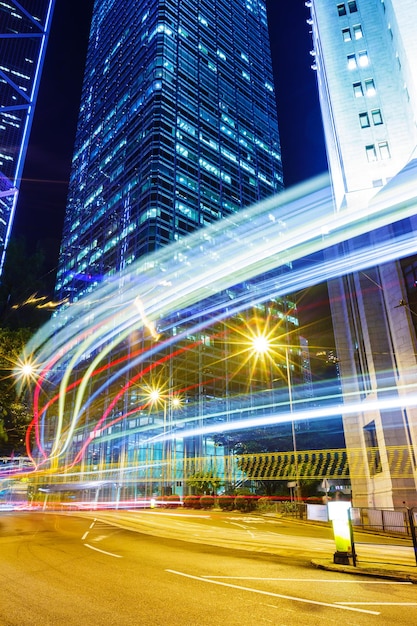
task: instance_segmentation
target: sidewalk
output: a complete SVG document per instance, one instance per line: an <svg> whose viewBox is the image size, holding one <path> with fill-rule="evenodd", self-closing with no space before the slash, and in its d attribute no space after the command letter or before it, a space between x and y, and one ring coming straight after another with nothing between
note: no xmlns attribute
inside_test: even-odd
<svg viewBox="0 0 417 626"><path fill-rule="evenodd" d="M362 564L358 558L355 566L338 564L334 563L332 559L313 559L311 562L313 566L319 569L356 575L368 576L400 581L409 582L417 585L417 566L397 565L387 563L369 562L363 562ZM321 526L325 523L317 522L307 522L304 520L292 520L304 524L315 524Z"/></svg>
<svg viewBox="0 0 417 626"><path fill-rule="evenodd" d="M394 565L382 563L370 563L362 564L358 561L356 566L335 564L331 559L314 559L311 562L314 567L330 571L341 572L356 575L369 576L382 578L392 580L402 581L417 584L417 566L413 567L404 565Z"/></svg>

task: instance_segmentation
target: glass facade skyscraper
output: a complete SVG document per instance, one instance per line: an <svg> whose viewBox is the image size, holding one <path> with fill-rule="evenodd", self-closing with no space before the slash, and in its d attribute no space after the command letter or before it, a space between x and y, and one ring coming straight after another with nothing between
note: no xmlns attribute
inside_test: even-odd
<svg viewBox="0 0 417 626"><path fill-rule="evenodd" d="M0 4L0 275L3 265L8 241L12 227L24 162L44 58L47 40L49 33L55 0L8 0Z"/></svg>
<svg viewBox="0 0 417 626"><path fill-rule="evenodd" d="M186 235L195 229L234 212L282 189L282 170L265 0L185 0L181 2L164 0L97 0L94 8L56 287L57 294L71 302L93 289L105 276L122 270L139 257Z"/></svg>
<svg viewBox="0 0 417 626"><path fill-rule="evenodd" d="M191 233L283 190L283 182L276 106L265 1L259 0L95 0L56 285L56 294L63 303L56 319L58 325L81 317L99 290L99 284L127 286L130 267L152 265L162 276L166 269L159 256L173 244L176 256L188 257L178 250ZM269 298L268 302L260 302L255 283L241 284L239 278L226 294L221 315L216 312L217 291L206 292L205 302L188 309L171 311L169 318L155 320L159 336L149 336L146 315L141 307L140 284L135 295L138 330L127 337L116 329L118 343L97 354L88 349L71 373L70 391L63 393L59 418L52 414L50 424L51 432L57 423L58 440L62 423L76 422L61 458L91 473L97 463L136 468L156 463L140 492L151 495L155 481L165 491L166 471L161 469L170 458L182 463L191 458L229 453L228 443L216 443L210 429L202 435L202 424L219 424L269 411L277 397L285 405L289 380L296 382L299 347L295 306L286 298ZM285 343L275 361L253 356L250 338L267 328ZM107 365L94 370L93 378L78 387L86 364L93 370L99 362ZM246 302L247 312L234 305L232 317L229 307L231 302ZM181 468L179 480L169 480L171 490L186 478ZM225 264L217 253L206 262ZM86 403L79 414L80 398L85 393ZM251 358L243 359L245 340ZM282 225L271 220L271 228L286 228ZM255 409L255 394L262 408ZM138 483L129 473L131 486ZM179 411L173 403L181 398Z"/></svg>

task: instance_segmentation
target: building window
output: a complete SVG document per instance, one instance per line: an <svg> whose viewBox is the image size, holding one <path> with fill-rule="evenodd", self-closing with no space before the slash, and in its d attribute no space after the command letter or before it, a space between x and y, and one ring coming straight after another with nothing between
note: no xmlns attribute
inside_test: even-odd
<svg viewBox="0 0 417 626"><path fill-rule="evenodd" d="M345 4L338 4L337 6L338 14L339 16L343 16L347 14Z"/></svg>
<svg viewBox="0 0 417 626"><path fill-rule="evenodd" d="M347 60L348 68L349 69L351 70L356 68L357 66L355 53L347 56Z"/></svg>
<svg viewBox="0 0 417 626"><path fill-rule="evenodd" d="M361 25L360 24L358 25L354 25L353 28L354 39L358 40L362 38L363 37L363 33Z"/></svg>
<svg viewBox="0 0 417 626"><path fill-rule="evenodd" d="M370 474L372 476L382 471L382 467L380 453L378 445L375 421L373 421L364 427L364 434L365 444L367 452L367 457Z"/></svg>
<svg viewBox="0 0 417 626"><path fill-rule="evenodd" d="M364 95L363 92L362 84L359 82L353 84L353 88L354 94L356 98L362 97Z"/></svg>
<svg viewBox="0 0 417 626"><path fill-rule="evenodd" d="M367 96L373 96L377 93L376 92L374 81L373 79L368 79L366 80L365 81L365 91Z"/></svg>
<svg viewBox="0 0 417 626"><path fill-rule="evenodd" d="M356 0L349 0L347 4L348 4L349 12L350 13L358 12L357 11L357 4Z"/></svg>
<svg viewBox="0 0 417 626"><path fill-rule="evenodd" d="M342 30L343 41L347 42L351 41L352 37L351 36L351 32L349 28L346 28Z"/></svg>
<svg viewBox="0 0 417 626"><path fill-rule="evenodd" d="M372 119L374 125L379 125L383 124L383 121L381 111L380 109L376 109L371 111Z"/></svg>
<svg viewBox="0 0 417 626"><path fill-rule="evenodd" d="M380 155L382 160L385 160L390 159L390 153L389 149L388 142L380 142L378 146L379 148Z"/></svg>
<svg viewBox="0 0 417 626"><path fill-rule="evenodd" d="M377 159L377 154L376 152L375 145L369 145L365 147L368 162L375 162Z"/></svg>
<svg viewBox="0 0 417 626"><path fill-rule="evenodd" d="M360 112L359 117L361 128L366 128L370 126L370 122L369 118L368 113L364 112L366 113L361 113Z"/></svg>
<svg viewBox="0 0 417 626"><path fill-rule="evenodd" d="M358 53L358 63L360 67L367 67L369 64L369 59L367 51L362 51Z"/></svg>

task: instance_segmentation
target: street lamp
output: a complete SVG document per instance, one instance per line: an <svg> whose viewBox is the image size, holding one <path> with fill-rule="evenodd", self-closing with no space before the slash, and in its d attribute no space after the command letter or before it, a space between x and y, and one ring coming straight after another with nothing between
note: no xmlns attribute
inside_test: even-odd
<svg viewBox="0 0 417 626"><path fill-rule="evenodd" d="M172 491L173 479L172 439L167 437L167 433L171 431L172 425L172 410L181 407L181 397L177 395L172 395L171 392L165 393L154 387L149 393L149 400L152 405L161 405L163 409L163 442L162 453L163 457L162 474L162 483L163 495L167 495L166 493L169 483Z"/></svg>
<svg viewBox="0 0 417 626"><path fill-rule="evenodd" d="M292 441L294 457L295 479L295 491L296 501L299 497L299 480L297 447L296 442L295 422L293 418L293 403L292 382L289 352L289 347L286 343L278 346L274 343L272 347L269 337L264 334L253 336L252 343L253 352L258 355L266 354L271 358L272 358L270 354L272 348L283 348L285 351L285 357L289 405L291 417L291 423Z"/></svg>

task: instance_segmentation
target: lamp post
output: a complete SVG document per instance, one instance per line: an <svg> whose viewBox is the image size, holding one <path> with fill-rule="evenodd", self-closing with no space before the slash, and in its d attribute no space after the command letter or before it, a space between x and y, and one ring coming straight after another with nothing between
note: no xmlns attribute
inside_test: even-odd
<svg viewBox="0 0 417 626"><path fill-rule="evenodd" d="M293 452L294 454L295 486L294 491L296 500L299 500L299 477L297 451L295 424L293 417L293 397L292 386L291 367L289 355L289 348L288 344L283 344L278 346L274 344L273 347L275 348L279 347L285 349L285 355L286 373L289 403L289 407L291 418L291 428ZM253 349L256 354L268 354L270 357L271 344L268 336L261 334L253 337L252 343Z"/></svg>
<svg viewBox="0 0 417 626"><path fill-rule="evenodd" d="M291 424L292 440L294 456L295 480L296 484L295 489L295 493L297 502L299 498L299 487L298 480L299 482L298 462L298 458L296 441L295 422L293 418L293 408L292 385L291 372L290 365L288 344L285 347L286 362L287 376L288 393L289 399L289 405L291 417Z"/></svg>
<svg viewBox="0 0 417 626"><path fill-rule="evenodd" d="M163 409L163 431L162 454L162 487L163 495L171 495L166 493L169 485L172 491L174 481L173 464L177 460L175 459L176 453L175 442L172 438L167 436L172 430L172 409L181 407L181 398L177 395L172 395L171 392L164 395L159 389L152 389L149 395L150 401L152 405L161 405Z"/></svg>

